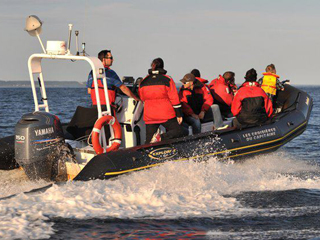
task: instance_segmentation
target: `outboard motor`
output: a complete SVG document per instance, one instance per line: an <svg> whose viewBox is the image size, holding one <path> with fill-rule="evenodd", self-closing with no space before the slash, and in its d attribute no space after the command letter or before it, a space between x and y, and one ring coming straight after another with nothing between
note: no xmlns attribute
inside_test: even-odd
<svg viewBox="0 0 320 240"><path fill-rule="evenodd" d="M59 151L57 151L60 145L64 144L63 132L59 118L56 116L46 112L34 112L23 115L15 127L15 158L17 162L24 170L29 179L34 180L43 179L49 181L54 177L54 165L57 161L59 157Z"/></svg>

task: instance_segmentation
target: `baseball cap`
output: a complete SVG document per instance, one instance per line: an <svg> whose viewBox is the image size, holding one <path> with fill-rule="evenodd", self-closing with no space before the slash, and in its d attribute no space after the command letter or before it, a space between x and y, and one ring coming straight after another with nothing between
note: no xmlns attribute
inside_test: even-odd
<svg viewBox="0 0 320 240"><path fill-rule="evenodd" d="M195 78L193 74L189 73L187 74L183 77L184 78L180 80L182 83L193 82L195 81Z"/></svg>

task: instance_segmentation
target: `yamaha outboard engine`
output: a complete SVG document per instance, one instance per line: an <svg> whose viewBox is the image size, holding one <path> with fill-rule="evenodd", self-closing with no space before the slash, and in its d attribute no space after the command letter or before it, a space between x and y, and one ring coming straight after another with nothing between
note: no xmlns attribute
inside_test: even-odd
<svg viewBox="0 0 320 240"><path fill-rule="evenodd" d="M52 180L54 170L53 168L55 163L59 157L59 151L57 151L58 147L65 142L64 141L63 132L59 118L47 112L34 112L23 115L15 127L15 158L17 162L24 170L27 176L32 180L36 180L43 179L48 181Z"/></svg>

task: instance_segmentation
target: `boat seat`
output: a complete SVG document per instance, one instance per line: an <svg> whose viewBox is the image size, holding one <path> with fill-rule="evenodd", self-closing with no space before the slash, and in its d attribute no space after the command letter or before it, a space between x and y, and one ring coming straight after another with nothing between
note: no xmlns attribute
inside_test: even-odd
<svg viewBox="0 0 320 240"><path fill-rule="evenodd" d="M209 111L207 111L203 119L199 121L202 123L202 124L210 122L213 122L213 115L211 110Z"/></svg>
<svg viewBox="0 0 320 240"><path fill-rule="evenodd" d="M201 133L208 132L208 131L212 131L213 129L213 119L212 121L204 122L206 123L201 123ZM223 122L223 126L228 125L230 127L232 127L232 122L234 118L235 117L230 117L232 118L228 118L224 121ZM189 135L190 135L194 134L192 132L192 128L193 127L189 126L188 131L189 131Z"/></svg>
<svg viewBox="0 0 320 240"><path fill-rule="evenodd" d="M201 121L201 123L203 123L212 122L213 120L213 115L212 111L207 111L203 119L199 121ZM224 115L221 113L222 114L222 118L224 119L228 119L228 117L229 115L233 116L230 112L230 114L228 114L228 116Z"/></svg>

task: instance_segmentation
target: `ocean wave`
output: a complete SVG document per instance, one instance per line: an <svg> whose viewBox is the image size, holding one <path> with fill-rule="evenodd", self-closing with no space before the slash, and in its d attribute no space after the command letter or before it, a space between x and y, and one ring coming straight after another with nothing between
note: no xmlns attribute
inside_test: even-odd
<svg viewBox="0 0 320 240"><path fill-rule="evenodd" d="M97 180L85 182L68 182L63 185L55 185L44 192L28 194L21 193L14 197L0 201L0 237L7 238L20 238L22 233L29 238L46 238L54 232L53 224L50 219L58 217L65 218L87 219L96 218L106 219L110 218L131 219L166 219L233 216L257 214L256 209L245 207L237 200L236 195L243 192L258 191L283 191L291 189L320 189L320 177L313 174L308 175L304 174L319 171L318 167L309 163L297 160L280 152L253 158L241 163L227 162L222 162L211 159L207 162L171 162L155 168L126 175L110 181ZM10 180L4 178L8 176L1 175L7 186L5 194L13 194L22 190L27 191L33 188L43 186L44 182L31 182L21 176L16 181L13 176ZM260 210L258 214L272 214L276 215L286 214L286 211L274 212Z"/></svg>

